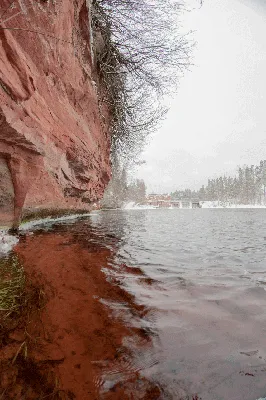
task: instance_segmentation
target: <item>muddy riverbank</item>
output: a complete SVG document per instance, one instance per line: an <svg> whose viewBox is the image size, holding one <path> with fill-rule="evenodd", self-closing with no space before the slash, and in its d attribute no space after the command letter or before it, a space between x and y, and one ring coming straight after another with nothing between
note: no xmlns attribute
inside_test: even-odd
<svg viewBox="0 0 266 400"><path fill-rule="evenodd" d="M14 253L23 265L27 278L26 292L31 292L34 288L39 299L32 298L31 308L21 316L18 325L10 329L2 338L2 346L0 354L1 382L1 390L4 399L42 399L46 398L63 399L131 399L132 395L137 399L155 399L160 397L162 391L159 386L140 376L138 371L131 363L131 347L145 351L151 344L150 336L142 326L141 319L148 317L149 311L145 306L137 304L135 298L121 287L118 275L126 272L140 275L145 278L142 272L123 265L114 269L111 265L115 243L112 250L93 242L93 232L88 240L81 234L76 235L59 228L54 233L40 232L34 234L21 236L19 244L14 248ZM109 309L108 302L123 305L127 315L125 321ZM108 375L109 371L111 375L108 383L103 381L102 375ZM122 385L116 382L121 374L126 383ZM109 272L102 272L105 267Z"/></svg>

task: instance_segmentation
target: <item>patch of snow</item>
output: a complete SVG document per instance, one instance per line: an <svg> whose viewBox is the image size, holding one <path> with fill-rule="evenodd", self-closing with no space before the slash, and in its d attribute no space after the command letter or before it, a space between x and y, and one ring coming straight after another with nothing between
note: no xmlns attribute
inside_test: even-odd
<svg viewBox="0 0 266 400"><path fill-rule="evenodd" d="M35 220L21 224L19 228L20 231L27 231L37 226L43 225L49 223L54 223L68 221L72 220L76 220L77 218L90 216L91 214L92 213L87 213L85 214L74 214L72 215L55 218L47 218Z"/></svg>
<svg viewBox="0 0 266 400"><path fill-rule="evenodd" d="M135 202L131 201L132 202L128 202L124 204L122 208L125 209L133 209L136 204Z"/></svg>
<svg viewBox="0 0 266 400"><path fill-rule="evenodd" d="M204 208L217 208L222 209L220 208L245 209L249 209L256 208L256 209L260 208L265 209L266 207L265 205L253 204L247 204L249 205L243 204L234 204L229 202L213 201L201 201L200 203L203 209Z"/></svg>
<svg viewBox="0 0 266 400"><path fill-rule="evenodd" d="M155 209L160 208L150 205L146 204L144 205L139 204L132 201L131 202L125 203L122 209L127 210L142 210L151 209Z"/></svg>
<svg viewBox="0 0 266 400"><path fill-rule="evenodd" d="M8 231L0 230L0 254L5 254L11 251L13 247L17 244L19 240L16 236L7 234L9 233L6 232Z"/></svg>
<svg viewBox="0 0 266 400"><path fill-rule="evenodd" d="M74 221L78 218L82 217L86 217L97 214L97 212L94 213L78 214L55 218L48 218L30 221L31 222L24 223L19 226L19 231L25 232L26 231L30 231L36 227L38 227L41 225L45 225L51 223L55 223L74 220ZM7 230L0 229L0 255L5 254L11 251L15 245L19 242L19 238L17 236L8 234Z"/></svg>

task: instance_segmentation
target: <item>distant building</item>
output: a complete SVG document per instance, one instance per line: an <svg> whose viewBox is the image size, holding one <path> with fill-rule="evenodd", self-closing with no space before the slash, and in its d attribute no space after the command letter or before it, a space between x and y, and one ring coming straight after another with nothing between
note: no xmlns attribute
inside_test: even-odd
<svg viewBox="0 0 266 400"><path fill-rule="evenodd" d="M152 193L148 195L146 199L148 200L146 201L151 201L156 200L160 201L161 200L167 200L167 201L171 200L171 196L168 194L158 194Z"/></svg>
<svg viewBox="0 0 266 400"><path fill-rule="evenodd" d="M178 199L172 199L170 195L168 194L159 194L151 193L153 194L149 194L146 198L146 204L156 207L161 208L201 208L200 201L197 199L186 198Z"/></svg>
<svg viewBox="0 0 266 400"><path fill-rule="evenodd" d="M171 202L174 207L174 204L179 204L179 208L190 208L188 209L195 208L201 208L200 202L199 199L191 198L184 198L180 199L172 199Z"/></svg>

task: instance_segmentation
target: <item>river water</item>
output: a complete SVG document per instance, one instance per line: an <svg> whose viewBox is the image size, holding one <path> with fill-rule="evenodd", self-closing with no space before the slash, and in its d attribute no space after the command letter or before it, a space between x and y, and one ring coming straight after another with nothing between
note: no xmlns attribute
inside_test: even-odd
<svg viewBox="0 0 266 400"><path fill-rule="evenodd" d="M103 304L113 322L117 319L129 330L123 336L121 349L116 348L120 359L116 364L108 356L99 355L91 363L97 366L98 378L93 378L98 390L97 399L152 399L253 400L266 397L266 209L220 209L167 210L145 210L100 211L81 219L57 223L50 223L31 230L31 241L39 235L34 247L51 236L70 235L86 249L106 249L106 256L102 254L92 268L101 269L111 289L95 297L94 301ZM73 240L64 241L67 251L60 249L62 257L69 258ZM141 329L146 345L134 339L134 331L138 335ZM112 298L118 286L128 295ZM122 386L124 395L108 397L108 393L114 393ZM113 332L115 327L107 323L101 330ZM153 383L153 387L140 385L140 381ZM24 237L24 253L27 253L27 242ZM80 263L86 256L80 251Z"/></svg>

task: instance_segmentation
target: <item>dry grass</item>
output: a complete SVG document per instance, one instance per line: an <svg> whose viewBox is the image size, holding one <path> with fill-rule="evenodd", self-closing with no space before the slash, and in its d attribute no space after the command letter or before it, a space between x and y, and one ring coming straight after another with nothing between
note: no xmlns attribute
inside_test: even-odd
<svg viewBox="0 0 266 400"><path fill-rule="evenodd" d="M24 326L25 331L27 332L27 325L30 318L30 315L36 311L39 312L45 305L45 299L43 287L39 285L33 285L26 275L23 267L17 255L12 253L8 257L0 260L0 343L8 336L9 332L15 329L19 326Z"/></svg>
<svg viewBox="0 0 266 400"><path fill-rule="evenodd" d="M42 285L37 284L34 285L26 275L23 266L15 254L11 254L10 256L4 259L0 260L0 347L8 352L14 344L14 340L9 335L17 330L22 333L21 342L18 338L17 348L13 355L11 352L7 359L0 357L0 399L13 399L28 398L27 396L36 396L33 398L52 400L72 400L71 393L65 392L60 389L59 381L55 374L54 367L47 362L43 363L38 363L32 356L30 351L38 345L38 337L33 337L28 332L28 325L34 319L38 320L42 310L46 303L46 299Z"/></svg>
<svg viewBox="0 0 266 400"><path fill-rule="evenodd" d="M15 313L19 313L23 304L24 297L25 291L25 284L26 280L24 270L18 259L16 255L13 254L7 258L0 260L0 310L1 324L3 324L9 317Z"/></svg>

